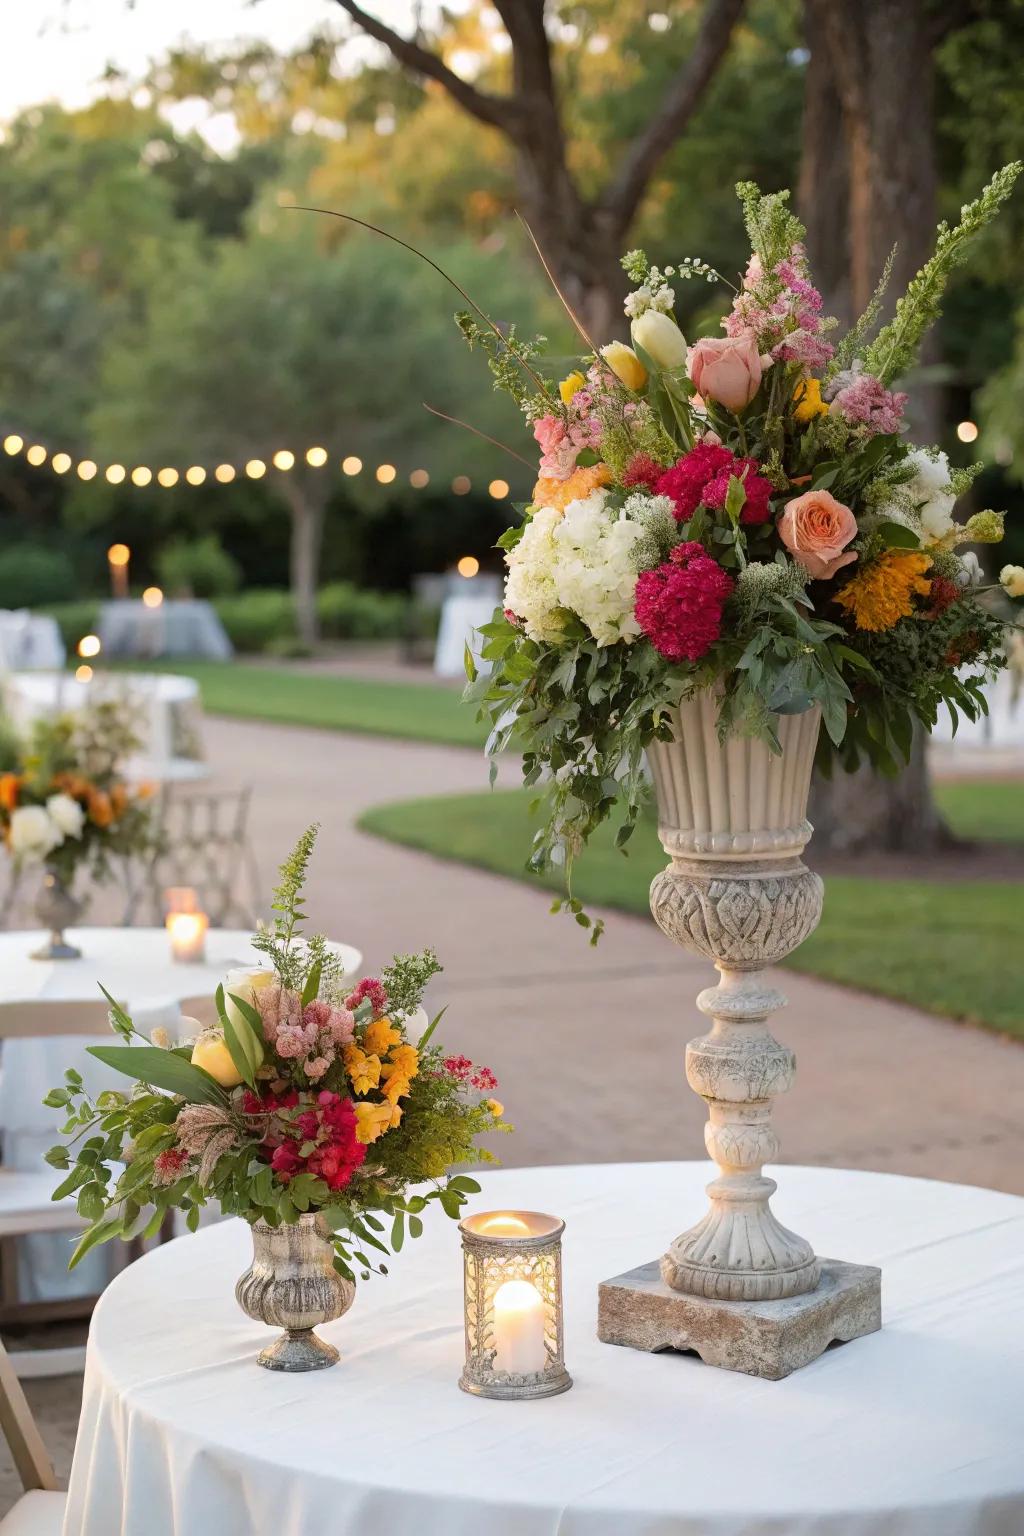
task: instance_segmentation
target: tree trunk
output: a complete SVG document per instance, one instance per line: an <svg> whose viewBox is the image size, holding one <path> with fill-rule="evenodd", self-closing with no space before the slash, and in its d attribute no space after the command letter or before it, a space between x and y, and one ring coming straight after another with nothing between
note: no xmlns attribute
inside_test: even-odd
<svg viewBox="0 0 1024 1536"><path fill-rule="evenodd" d="M893 243L898 246L886 311L926 258L934 231L936 178L932 113L932 67L921 0L805 0L806 39L810 54L805 101L800 192L801 213L807 225L809 253L829 310L847 324L863 312ZM818 848L852 851L901 849L926 852L950 841L931 794L922 735L918 733L908 768L894 781L865 768L827 781L817 778L812 788L810 812ZM934 389L916 388L911 416L915 436L931 442L937 435L939 403Z"/></svg>
<svg viewBox="0 0 1024 1536"><path fill-rule="evenodd" d="M316 603L323 534L324 504L323 495L303 484L302 471L297 471L285 480L284 491L291 517L290 566L290 583L299 638L308 646L314 646L320 637Z"/></svg>

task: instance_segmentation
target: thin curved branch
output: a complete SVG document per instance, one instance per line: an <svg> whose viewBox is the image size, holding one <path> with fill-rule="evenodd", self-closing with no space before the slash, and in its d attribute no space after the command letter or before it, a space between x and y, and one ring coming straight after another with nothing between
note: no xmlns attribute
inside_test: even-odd
<svg viewBox="0 0 1024 1536"><path fill-rule="evenodd" d="M450 415L431 405L427 402L423 402L424 407L428 412L445 421L458 426L468 431L505 452L532 470L536 467L524 456L517 451L467 422Z"/></svg>
<svg viewBox="0 0 1024 1536"><path fill-rule="evenodd" d="M616 231L621 234L628 228L657 165L687 127L729 46L733 31L747 0L707 0L695 44L688 58L671 82L659 108L626 152L617 172L600 200L600 208L609 215Z"/></svg>
<svg viewBox="0 0 1024 1536"><path fill-rule="evenodd" d="M414 40L406 38L367 12L353 0L334 0L366 34L384 45L398 62L414 72L438 82L456 102L477 119L513 137L521 118L516 103L510 99L483 92L450 69L440 57Z"/></svg>

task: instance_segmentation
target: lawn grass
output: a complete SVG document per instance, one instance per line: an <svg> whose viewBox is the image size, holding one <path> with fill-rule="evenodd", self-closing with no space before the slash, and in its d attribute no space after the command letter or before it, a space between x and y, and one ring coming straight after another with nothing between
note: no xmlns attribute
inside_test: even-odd
<svg viewBox="0 0 1024 1536"><path fill-rule="evenodd" d="M293 725L380 735L464 747L482 747L487 733L474 719L474 710L461 703L459 690L431 683L384 682L288 668L227 662L182 661L177 659L161 663L159 669L194 678L200 685L204 709L209 713ZM157 670L150 662L145 669Z"/></svg>
<svg viewBox="0 0 1024 1536"><path fill-rule="evenodd" d="M1024 882L930 882L829 877L823 921L790 962L795 969L1024 1038L1024 1010L1015 969L1007 963L1017 944L1024 903ZM535 825L528 814L529 792L513 790L447 796L385 805L365 812L359 825L378 836L509 876L530 879L523 867ZM649 880L665 862L652 821L642 823L631 841L628 859L613 847L613 831L603 827L575 866L573 891L588 905L603 905L647 915ZM965 835L1024 835L1020 786L976 783L938 786L939 799L955 830Z"/></svg>

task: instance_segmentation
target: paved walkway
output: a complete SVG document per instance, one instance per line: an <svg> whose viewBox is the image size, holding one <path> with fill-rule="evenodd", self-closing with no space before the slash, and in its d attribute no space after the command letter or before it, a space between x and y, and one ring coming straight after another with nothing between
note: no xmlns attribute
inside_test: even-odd
<svg viewBox="0 0 1024 1536"><path fill-rule="evenodd" d="M308 890L312 922L360 946L374 969L394 951L434 945L446 967L432 994L452 1004L441 1028L451 1046L493 1067L516 1135L499 1141L504 1164L637 1160L699 1156L705 1114L683 1078L684 1043L705 1025L692 1000L715 977L710 967L672 946L649 922L612 912L596 951L572 922L551 916L545 891L383 842L356 831L353 822L368 804L486 787L485 763L472 751L211 719L207 723L208 752L218 777L255 784L254 823L264 884L308 818L324 824ZM791 1004L778 1020L778 1034L798 1052L796 1087L775 1106L784 1159L916 1174L1024 1193L1024 1127L1013 1106L1024 1102L1024 1048L996 1037L894 1004L787 972L782 982ZM784 1181L777 1204L785 1220Z"/></svg>

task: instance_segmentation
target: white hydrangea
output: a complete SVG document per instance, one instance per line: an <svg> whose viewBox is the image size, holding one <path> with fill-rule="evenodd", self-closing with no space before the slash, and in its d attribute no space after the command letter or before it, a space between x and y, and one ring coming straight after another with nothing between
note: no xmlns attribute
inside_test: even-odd
<svg viewBox="0 0 1024 1536"><path fill-rule="evenodd" d="M984 571L976 552L969 551L958 556L959 566L955 579L958 586L964 589L969 589L979 586L984 579Z"/></svg>
<svg viewBox="0 0 1024 1536"><path fill-rule="evenodd" d="M570 503L552 536L557 551L554 578L559 602L580 618L599 645L634 641L641 632L633 613L637 574L636 546L643 529L616 511L606 511L607 493L599 489L586 498Z"/></svg>
<svg viewBox="0 0 1024 1536"><path fill-rule="evenodd" d="M951 483L951 469L946 454L940 450L919 448L912 451L906 463L914 469L914 476L905 488L915 506L922 533L922 541L926 546L941 541L954 525L952 513L957 498Z"/></svg>
<svg viewBox="0 0 1024 1536"><path fill-rule="evenodd" d="M540 507L534 514L519 541L505 556L508 573L505 589L505 606L519 617L527 636L541 643L558 641L562 632L562 622L557 612L559 601L554 579L556 549L553 538L554 530L561 520L561 514L554 508Z"/></svg>

